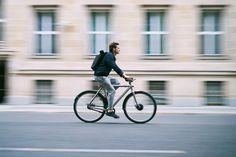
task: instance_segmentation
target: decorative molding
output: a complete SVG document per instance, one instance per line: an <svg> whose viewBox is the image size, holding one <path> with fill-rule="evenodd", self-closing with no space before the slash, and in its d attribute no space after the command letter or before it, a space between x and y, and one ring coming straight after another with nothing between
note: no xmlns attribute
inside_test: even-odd
<svg viewBox="0 0 236 157"><path fill-rule="evenodd" d="M32 5L32 7L37 9L40 8L38 9L43 8L57 8L61 6L59 5L55 5L51 4L53 5Z"/></svg>
<svg viewBox="0 0 236 157"><path fill-rule="evenodd" d="M85 5L90 8L95 8L99 7L104 8L111 8L115 6L111 4L110 5L106 4L108 5L104 4L87 4L89 5Z"/></svg>
<svg viewBox="0 0 236 157"><path fill-rule="evenodd" d="M143 55L145 56L141 56L140 59L145 60L172 60L173 58L169 55Z"/></svg>
<svg viewBox="0 0 236 157"><path fill-rule="evenodd" d="M215 71L205 70L207 71L201 70L125 70L125 72L131 75L135 76L139 75L150 76L148 75L155 76L222 76L226 77L225 76L231 77L229 76L235 77L236 75L236 71ZM10 72L11 74L24 75L81 75L88 76L93 75L93 71L91 70L85 70L75 69L71 70L65 69L58 70L54 69L21 69L23 70L18 70ZM111 75L115 75L115 72L112 72Z"/></svg>
<svg viewBox="0 0 236 157"><path fill-rule="evenodd" d="M147 8L167 8L171 6L172 5L164 5L150 4L144 4L139 6L142 6L140 7Z"/></svg>
<svg viewBox="0 0 236 157"><path fill-rule="evenodd" d="M5 42L0 42L0 58L5 58L12 55L14 51L9 49L6 45Z"/></svg>
<svg viewBox="0 0 236 157"><path fill-rule="evenodd" d="M199 60L230 60L230 57L225 55L201 55L196 58Z"/></svg>

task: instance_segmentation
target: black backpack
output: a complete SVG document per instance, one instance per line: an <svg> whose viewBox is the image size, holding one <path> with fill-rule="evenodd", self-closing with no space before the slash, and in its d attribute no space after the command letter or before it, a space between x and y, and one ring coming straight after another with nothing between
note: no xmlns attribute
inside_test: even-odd
<svg viewBox="0 0 236 157"><path fill-rule="evenodd" d="M100 50L100 53L95 57L91 66L91 70L92 69L95 71L100 64L106 54L107 53L102 50Z"/></svg>

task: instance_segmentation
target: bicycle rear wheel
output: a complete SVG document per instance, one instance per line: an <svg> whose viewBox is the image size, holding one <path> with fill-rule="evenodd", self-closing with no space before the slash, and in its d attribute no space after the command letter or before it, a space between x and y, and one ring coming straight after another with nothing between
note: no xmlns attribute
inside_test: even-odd
<svg viewBox="0 0 236 157"><path fill-rule="evenodd" d="M85 91L76 96L73 106L74 112L79 119L85 122L90 123L96 122L102 118L103 117L105 113L104 108L104 106L106 102L105 98L99 92L96 96L97 91L87 90L89 91ZM92 98L94 100L91 102Z"/></svg>
<svg viewBox="0 0 236 157"><path fill-rule="evenodd" d="M123 108L125 116L131 121L135 123L145 123L150 121L154 117L156 113L157 107L156 103L153 97L149 94L143 91L135 91L133 96L133 93L130 93L125 99L123 104ZM134 94L137 101L137 105L134 98Z"/></svg>

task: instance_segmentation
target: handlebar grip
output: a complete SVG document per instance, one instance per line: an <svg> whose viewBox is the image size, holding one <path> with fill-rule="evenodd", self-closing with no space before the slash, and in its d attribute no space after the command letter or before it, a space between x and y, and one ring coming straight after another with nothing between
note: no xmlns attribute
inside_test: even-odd
<svg viewBox="0 0 236 157"><path fill-rule="evenodd" d="M132 82L136 79L132 78L126 78L125 80L128 82Z"/></svg>

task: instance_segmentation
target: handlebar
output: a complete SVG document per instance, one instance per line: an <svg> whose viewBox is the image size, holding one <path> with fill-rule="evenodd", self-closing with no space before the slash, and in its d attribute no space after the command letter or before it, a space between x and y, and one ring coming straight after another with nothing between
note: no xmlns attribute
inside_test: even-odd
<svg viewBox="0 0 236 157"><path fill-rule="evenodd" d="M136 80L133 78L127 78L124 80L130 83L128 84L130 84Z"/></svg>

